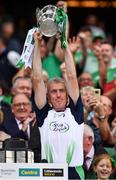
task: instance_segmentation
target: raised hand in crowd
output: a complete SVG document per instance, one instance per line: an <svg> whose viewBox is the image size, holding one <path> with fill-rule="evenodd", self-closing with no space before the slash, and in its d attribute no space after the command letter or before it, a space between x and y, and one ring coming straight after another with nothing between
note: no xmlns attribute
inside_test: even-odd
<svg viewBox="0 0 116 180"><path fill-rule="evenodd" d="M101 46L100 45L98 46L99 45L94 45L93 47L93 51L96 57L97 57L98 62L98 66L99 78L100 76L99 81L99 85L102 87L100 88L104 88L104 86L106 83L107 77L107 73L108 65L103 56Z"/></svg>
<svg viewBox="0 0 116 180"><path fill-rule="evenodd" d="M79 49L81 49L81 41L80 37L76 36L78 37L73 36L72 40L70 37L69 40L69 45L70 49L73 54Z"/></svg>

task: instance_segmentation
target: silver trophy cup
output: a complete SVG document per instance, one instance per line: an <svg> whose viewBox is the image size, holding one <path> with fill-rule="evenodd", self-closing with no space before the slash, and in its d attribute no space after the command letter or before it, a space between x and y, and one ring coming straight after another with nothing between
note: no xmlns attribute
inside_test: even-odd
<svg viewBox="0 0 116 180"><path fill-rule="evenodd" d="M46 6L42 9L40 11L37 7L36 11L37 25L39 29L39 32L43 35L49 37L51 37L57 34L58 28L58 27L55 21L55 18L57 7L52 5L48 5Z"/></svg>

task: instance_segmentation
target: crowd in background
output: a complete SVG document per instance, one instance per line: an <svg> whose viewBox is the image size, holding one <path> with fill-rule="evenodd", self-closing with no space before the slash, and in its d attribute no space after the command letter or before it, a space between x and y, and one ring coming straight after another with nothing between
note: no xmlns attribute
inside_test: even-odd
<svg viewBox="0 0 116 180"><path fill-rule="evenodd" d="M68 23L67 31L68 43L74 60L82 102L83 102L84 120L83 148L84 156L84 161L83 166L86 179L94 179L97 173L97 178L105 177L107 180L107 177L116 178L116 60L115 47L111 43L111 36L107 35L104 28L104 24L100 22L95 15L91 15L86 19L86 23L78 31L76 36L70 37L70 20ZM5 139L13 137L21 138L29 141L29 146L34 152L34 158L35 162L41 162L41 152L40 133L38 128L36 119L37 114L35 113L36 105L34 101L33 82L32 80L33 74L30 68L25 69L23 66L20 70L15 66L20 56L23 48L23 44L27 33L27 28L23 19L20 23L20 27L15 37L15 24L12 18L4 15L0 17L0 140L4 141ZM42 36L40 48L40 53L42 61L42 77L46 87L49 80L55 77L62 77L64 72L66 71L64 61L64 54L60 44L56 37L47 38ZM62 1L58 1L57 6L63 8L68 15L66 4ZM102 170L99 169L100 163L104 166Z"/></svg>

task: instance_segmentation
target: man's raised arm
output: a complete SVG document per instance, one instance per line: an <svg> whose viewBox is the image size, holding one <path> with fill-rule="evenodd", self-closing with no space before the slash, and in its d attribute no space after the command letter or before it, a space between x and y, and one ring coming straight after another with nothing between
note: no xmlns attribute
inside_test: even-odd
<svg viewBox="0 0 116 180"><path fill-rule="evenodd" d="M67 47L68 48L64 49L65 63L66 70L65 72L66 74L64 76L65 81L68 93L69 93L69 95L75 104L76 104L77 101L79 96L79 88L77 78L76 72L75 65L72 53L71 53L68 42L67 43Z"/></svg>
<svg viewBox="0 0 116 180"><path fill-rule="evenodd" d="M46 101L46 89L42 76L42 65L40 51L41 39L38 32L35 32L34 35L35 45L34 49L33 62L32 61L33 65L33 85L35 97L35 101L38 108L40 109L45 105Z"/></svg>

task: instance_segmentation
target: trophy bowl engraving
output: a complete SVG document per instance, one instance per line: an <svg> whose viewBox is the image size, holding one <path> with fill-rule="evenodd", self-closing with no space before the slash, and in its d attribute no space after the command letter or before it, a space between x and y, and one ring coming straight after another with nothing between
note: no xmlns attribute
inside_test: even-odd
<svg viewBox="0 0 116 180"><path fill-rule="evenodd" d="M49 37L54 36L57 32L57 27L53 20L49 19L48 19L44 21L43 21L40 27L40 33L41 31L43 35Z"/></svg>
<svg viewBox="0 0 116 180"><path fill-rule="evenodd" d="M42 9L40 11L37 7L36 11L37 25L41 34L45 36L50 37L56 35L57 31L58 27L57 29L57 25L54 21L56 13L56 9L58 8L52 5L48 5L46 6Z"/></svg>

